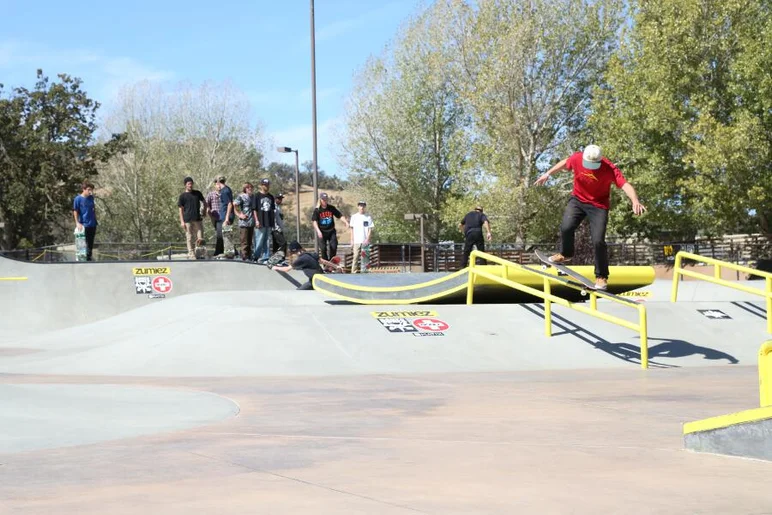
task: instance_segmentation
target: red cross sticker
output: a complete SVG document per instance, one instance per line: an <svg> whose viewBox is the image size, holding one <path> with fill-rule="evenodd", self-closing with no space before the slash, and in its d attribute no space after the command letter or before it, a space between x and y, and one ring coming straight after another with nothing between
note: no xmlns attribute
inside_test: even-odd
<svg viewBox="0 0 772 515"><path fill-rule="evenodd" d="M157 292L162 294L169 293L172 289L173 285L171 279L165 276L158 276L153 278L152 283L152 289Z"/></svg>
<svg viewBox="0 0 772 515"><path fill-rule="evenodd" d="M449 328L449 324L441 320L434 318L419 318L413 321L413 325L423 331L441 332L446 330Z"/></svg>

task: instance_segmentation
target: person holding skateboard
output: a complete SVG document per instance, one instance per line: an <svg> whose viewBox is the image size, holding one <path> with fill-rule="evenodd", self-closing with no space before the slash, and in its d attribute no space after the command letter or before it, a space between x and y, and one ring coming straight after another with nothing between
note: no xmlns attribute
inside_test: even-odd
<svg viewBox="0 0 772 515"><path fill-rule="evenodd" d="M73 205L73 215L76 226L76 238L81 232L85 237L85 261L92 261L92 255L97 225L95 209L95 201L93 195L94 185L86 180L82 185L82 192L74 198Z"/></svg>
<svg viewBox="0 0 772 515"><path fill-rule="evenodd" d="M464 235L465 243L464 242L463 256L461 268L465 268L468 264L473 245L481 252L485 252L485 245L483 237L483 227L486 231L486 237L489 242L492 238L492 235L489 221L487 217L483 212L482 206L477 205L474 210L466 214L460 223L459 228Z"/></svg>
<svg viewBox="0 0 772 515"><path fill-rule="evenodd" d="M622 190L632 202L632 210L635 215L640 215L647 210L640 202L634 188L624 177L618 167L607 158L603 157L601 148L596 145L588 145L583 152L577 152L557 163L535 181L535 185L544 185L552 174L562 170L569 170L574 173L573 192L564 212L561 227L561 242L560 251L549 258L550 262L566 265L574 255L574 233L584 218L588 219L594 252L596 289L603 290L607 288L609 273L607 248L605 239L610 203L610 191L612 183Z"/></svg>
<svg viewBox="0 0 772 515"><path fill-rule="evenodd" d="M369 266L370 244L370 239L373 226L373 221L371 216L365 212L367 203L361 199L357 204L358 212L351 216L349 224L351 232L351 237L353 256L351 271L352 274L358 272L361 264L361 272L366 272Z"/></svg>
<svg viewBox="0 0 772 515"><path fill-rule="evenodd" d="M312 280L314 275L320 274L324 273L318 254L311 252L305 252L302 246L296 241L292 241L288 247L290 254L290 259L291 265L281 266L272 266L271 269L280 272L288 272L292 270L302 270L309 280L297 288L299 290L313 290Z"/></svg>

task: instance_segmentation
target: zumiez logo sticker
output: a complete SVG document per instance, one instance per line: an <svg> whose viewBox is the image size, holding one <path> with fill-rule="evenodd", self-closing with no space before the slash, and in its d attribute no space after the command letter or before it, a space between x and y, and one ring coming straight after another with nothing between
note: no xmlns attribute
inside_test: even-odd
<svg viewBox="0 0 772 515"><path fill-rule="evenodd" d="M167 275L171 273L170 267L137 267L132 269L133 275L136 276L148 276L163 275Z"/></svg>
<svg viewBox="0 0 772 515"><path fill-rule="evenodd" d="M426 311L383 311L371 312L372 316L376 318L411 318L434 317L438 314L434 311L424 310Z"/></svg>

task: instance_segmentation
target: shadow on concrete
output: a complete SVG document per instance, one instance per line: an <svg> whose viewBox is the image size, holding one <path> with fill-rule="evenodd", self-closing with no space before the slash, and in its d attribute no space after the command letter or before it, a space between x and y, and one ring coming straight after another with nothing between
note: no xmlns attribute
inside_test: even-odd
<svg viewBox="0 0 772 515"><path fill-rule="evenodd" d="M765 308L757 305L752 302L748 301L735 301L731 303L736 306L753 315L766 320L767 317Z"/></svg>
<svg viewBox="0 0 772 515"><path fill-rule="evenodd" d="M729 364L736 364L740 362L735 357L725 352L692 344L684 340L648 337L649 344L653 341L662 342L649 347L649 366L653 368L678 368L678 365L662 363L653 360L658 357L672 359L696 355L703 355L706 360L727 360ZM553 312L552 317L554 325L564 332L552 334L556 336L569 334L618 359L640 365L641 359L640 347L624 342L613 343ZM523 305L526 309L544 319L544 307L540 305Z"/></svg>

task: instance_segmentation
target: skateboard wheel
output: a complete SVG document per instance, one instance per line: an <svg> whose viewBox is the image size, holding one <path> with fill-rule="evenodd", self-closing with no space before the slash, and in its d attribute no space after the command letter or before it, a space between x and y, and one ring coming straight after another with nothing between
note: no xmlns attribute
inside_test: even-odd
<svg viewBox="0 0 772 515"><path fill-rule="evenodd" d="M583 296L587 296L587 294L588 294L586 289L582 289L581 291L581 295Z"/></svg>

